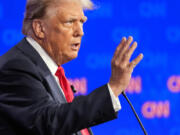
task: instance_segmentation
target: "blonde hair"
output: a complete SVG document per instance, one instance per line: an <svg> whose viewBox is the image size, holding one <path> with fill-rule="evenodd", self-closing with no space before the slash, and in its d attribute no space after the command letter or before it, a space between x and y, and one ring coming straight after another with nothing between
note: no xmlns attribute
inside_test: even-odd
<svg viewBox="0 0 180 135"><path fill-rule="evenodd" d="M47 11L47 9L50 5L51 4L54 2L64 1L62 0L27 0L26 9L24 18L23 22L22 33L25 35L31 35L33 31L32 28L32 22L34 19L38 19L42 18L46 15ZM93 4L91 0L79 0L80 4L81 3L84 10L93 9L94 4ZM63 0L66 1L68 0Z"/></svg>

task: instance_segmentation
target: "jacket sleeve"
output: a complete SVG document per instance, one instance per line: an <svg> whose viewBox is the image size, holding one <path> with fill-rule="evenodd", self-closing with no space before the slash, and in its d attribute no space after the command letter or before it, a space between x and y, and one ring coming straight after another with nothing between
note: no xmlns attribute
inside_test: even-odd
<svg viewBox="0 0 180 135"><path fill-rule="evenodd" d="M36 66L29 62L24 60L14 60L5 64L0 70L0 111L11 123L16 125L17 132L21 131L28 135L30 133L34 134L43 135L69 135L78 131L82 129L108 121L113 119L117 116L113 108L112 103L108 89L107 84L101 87L94 90L93 92L86 96L79 96L74 99L72 103L66 103L62 104L55 101L53 99L48 92L46 88L43 84L43 80L40 76L36 68Z"/></svg>

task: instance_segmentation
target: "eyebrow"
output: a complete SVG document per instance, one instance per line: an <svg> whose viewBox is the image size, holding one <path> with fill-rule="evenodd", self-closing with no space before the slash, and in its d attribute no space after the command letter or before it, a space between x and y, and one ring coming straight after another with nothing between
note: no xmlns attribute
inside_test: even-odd
<svg viewBox="0 0 180 135"><path fill-rule="evenodd" d="M80 20L84 22L86 22L88 18L85 16L83 16ZM67 19L71 20L78 20L76 17L72 16Z"/></svg>

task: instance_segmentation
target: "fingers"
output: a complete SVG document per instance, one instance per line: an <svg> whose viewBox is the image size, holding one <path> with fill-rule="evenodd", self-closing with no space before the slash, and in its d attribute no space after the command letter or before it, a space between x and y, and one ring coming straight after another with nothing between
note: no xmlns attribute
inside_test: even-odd
<svg viewBox="0 0 180 135"><path fill-rule="evenodd" d="M142 52L141 54L138 55L129 65L130 69L131 68L137 67L135 66L142 60L143 56Z"/></svg>
<svg viewBox="0 0 180 135"><path fill-rule="evenodd" d="M131 46L125 53L124 57L124 61L129 61L133 53L137 47L137 42L134 42Z"/></svg>
<svg viewBox="0 0 180 135"><path fill-rule="evenodd" d="M131 36L130 35L126 41L126 39L124 36L121 41L121 42L117 48L115 52L114 56L112 60L112 62L121 63L122 66L125 66L134 67L140 62L143 57L143 55L141 54L135 59L131 62L129 62L130 59L133 53L137 47L137 42L133 42L132 46L131 44L133 40L133 37Z"/></svg>
<svg viewBox="0 0 180 135"><path fill-rule="evenodd" d="M114 54L114 58L116 59L119 55L120 51L121 53L122 46L123 48L125 41L126 43L126 39L127 38L123 37L120 43L116 49L115 53Z"/></svg>
<svg viewBox="0 0 180 135"><path fill-rule="evenodd" d="M124 48L125 53L126 51L129 47L133 40L133 37L131 36L129 36L127 42L126 40L126 45L125 43L123 50Z"/></svg>
<svg viewBox="0 0 180 135"><path fill-rule="evenodd" d="M129 36L127 41L123 44L121 51L122 52L119 52L118 60L119 59L120 60L124 59L125 54L126 56L126 52L129 48L129 47L133 40L133 37L131 36Z"/></svg>

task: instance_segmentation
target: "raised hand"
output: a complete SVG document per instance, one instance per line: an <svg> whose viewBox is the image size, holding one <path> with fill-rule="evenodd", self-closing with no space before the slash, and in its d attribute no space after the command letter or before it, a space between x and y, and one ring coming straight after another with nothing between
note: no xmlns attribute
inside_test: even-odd
<svg viewBox="0 0 180 135"><path fill-rule="evenodd" d="M136 66L142 59L143 58L143 54L139 54L135 59L130 62L130 59L133 53L137 46L137 42L133 42L133 37L130 36L127 40L125 37L123 37L121 42L118 46L115 52L111 62L111 75L110 79L109 84L112 90L116 96L119 96L127 87L131 78L131 77L133 70ZM131 44L132 42L132 46Z"/></svg>

